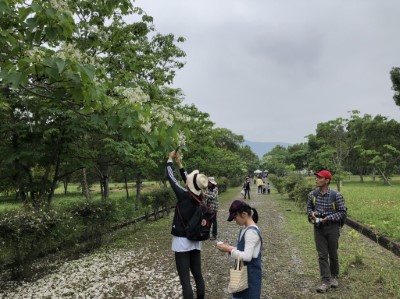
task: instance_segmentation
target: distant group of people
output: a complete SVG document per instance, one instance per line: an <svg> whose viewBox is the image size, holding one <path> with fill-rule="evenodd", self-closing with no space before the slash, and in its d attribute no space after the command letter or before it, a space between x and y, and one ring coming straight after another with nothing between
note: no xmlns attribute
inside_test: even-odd
<svg viewBox="0 0 400 299"><path fill-rule="evenodd" d="M261 176L256 177L258 178L254 178L254 184L256 184L257 188L257 194L266 194L264 193L270 194L271 190L271 187L269 182L268 181L267 183L265 178ZM250 194L251 187L250 186L250 178L251 177L247 176L244 181L242 189L243 191L242 193L244 197L244 199L251 199Z"/></svg>
<svg viewBox="0 0 400 299"><path fill-rule="evenodd" d="M191 197L196 196L207 202L207 205L217 213L218 209L218 188L214 177L208 177L196 170L188 174L181 163L179 153L173 151L168 154L167 169L168 179L177 197L177 201L171 230L172 238L172 249L175 254L176 266L182 288L183 299L194 299L190 278L190 273L192 273L196 286L196 299L205 299L205 284L201 268L201 253L202 242L189 240L185 234L185 229L181 219L189 220L196 210L198 203ZM319 218L321 226L314 226L314 236L319 259L320 272L322 283L316 288L317 292L325 292L332 287L338 287L339 264L337 251L339 234L339 220L346 216L346 210L342 195L336 191L336 209L326 203L330 196L329 184L332 177L328 171L315 172L317 189L309 194L307 209L310 217L314 221ZM243 200L234 200L231 204L229 210L228 221L234 221L241 227L238 237L236 247L221 242L217 242L217 249L230 254L233 258L243 260L248 270L248 288L240 292L232 294L232 299L261 299L262 274L261 259L263 244L261 232L257 225L258 219L258 211ZM185 186L181 186L175 177L173 171L173 164L174 160L178 167ZM250 197L250 177L246 177L243 187L245 199ZM214 218L211 239L215 240L217 236L217 217ZM270 191L269 182L265 188ZM261 184L257 184L259 193Z"/></svg>

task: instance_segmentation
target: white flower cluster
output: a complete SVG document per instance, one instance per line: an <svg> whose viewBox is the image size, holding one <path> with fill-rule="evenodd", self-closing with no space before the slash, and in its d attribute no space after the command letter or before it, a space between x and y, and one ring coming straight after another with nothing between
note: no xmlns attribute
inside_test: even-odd
<svg viewBox="0 0 400 299"><path fill-rule="evenodd" d="M50 0L50 3L53 8L58 11L64 11L68 10L68 6L66 2L63 0Z"/></svg>
<svg viewBox="0 0 400 299"><path fill-rule="evenodd" d="M178 276L174 270L174 263L166 263L165 258L155 259L153 255L149 254L150 250L144 247L137 251L121 250L114 250L90 255L75 261L66 262L55 271L33 282L24 282L0 291L0 298L106 298L134 298L161 299L180 298L181 290Z"/></svg>
<svg viewBox="0 0 400 299"><path fill-rule="evenodd" d="M39 47L34 47L31 49L26 51L26 55L30 58L37 62L41 62L45 56L45 50L43 48Z"/></svg>
<svg viewBox="0 0 400 299"><path fill-rule="evenodd" d="M146 122L142 124L141 123L141 128L147 133L151 133L151 128L152 126L150 122Z"/></svg>
<svg viewBox="0 0 400 299"><path fill-rule="evenodd" d="M122 96L130 103L135 103L142 104L150 101L150 96L143 92L143 90L138 87L134 88L128 88L120 86L114 88L114 91L118 94Z"/></svg>
<svg viewBox="0 0 400 299"><path fill-rule="evenodd" d="M69 59L75 61L83 63L93 64L94 66L95 62L95 58L94 57L90 57L79 50L76 44L72 43L68 43L62 42L60 46L60 49L55 53L55 57L61 58L61 59L65 60Z"/></svg>
<svg viewBox="0 0 400 299"><path fill-rule="evenodd" d="M158 120L166 125L170 127L173 126L175 117L175 112L171 109L168 107L163 106L159 105L154 105L152 108L153 112Z"/></svg>
<svg viewBox="0 0 400 299"><path fill-rule="evenodd" d="M186 145L186 137L182 131L179 131L178 134L178 142L179 146L183 147L184 146Z"/></svg>
<svg viewBox="0 0 400 299"><path fill-rule="evenodd" d="M99 31L98 26L96 25L93 25L89 26L87 30L92 33L98 33Z"/></svg>

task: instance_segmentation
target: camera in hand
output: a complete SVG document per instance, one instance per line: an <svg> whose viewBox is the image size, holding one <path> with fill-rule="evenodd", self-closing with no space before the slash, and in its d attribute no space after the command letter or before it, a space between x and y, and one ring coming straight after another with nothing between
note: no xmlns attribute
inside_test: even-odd
<svg viewBox="0 0 400 299"><path fill-rule="evenodd" d="M314 223L315 227L319 228L322 224L321 220L326 217L325 215L321 214L320 215L317 211L314 215L315 215L315 219L312 220L312 223Z"/></svg>

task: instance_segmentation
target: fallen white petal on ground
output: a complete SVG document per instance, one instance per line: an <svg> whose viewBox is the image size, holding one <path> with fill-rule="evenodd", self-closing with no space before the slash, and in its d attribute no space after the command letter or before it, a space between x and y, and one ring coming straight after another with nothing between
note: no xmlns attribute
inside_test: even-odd
<svg viewBox="0 0 400 299"><path fill-rule="evenodd" d="M113 250L89 255L82 258L64 263L53 273L47 275L33 282L24 282L0 294L2 298L129 298L146 299L179 298L181 291L179 280L176 273L163 264L161 259L154 259L151 262L151 256L145 254L149 248L143 248L137 251L119 250ZM160 281L164 281L164 284L160 285Z"/></svg>

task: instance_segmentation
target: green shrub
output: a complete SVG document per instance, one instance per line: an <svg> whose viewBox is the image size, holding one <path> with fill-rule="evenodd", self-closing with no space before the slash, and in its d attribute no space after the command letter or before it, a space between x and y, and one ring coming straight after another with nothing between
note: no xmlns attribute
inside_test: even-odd
<svg viewBox="0 0 400 299"><path fill-rule="evenodd" d="M231 182L225 177L219 177L217 178L216 179L217 183L218 191L219 194L224 192L228 189L229 185L229 184L233 184L235 182Z"/></svg>
<svg viewBox="0 0 400 299"><path fill-rule="evenodd" d="M295 188L296 185L304 179L301 175L294 174L290 174L290 175L284 177L283 180L283 184L285 192L285 194L286 192L291 200L295 200L292 193Z"/></svg>
<svg viewBox="0 0 400 299"><path fill-rule="evenodd" d="M271 182L279 194L283 194L285 192L284 183L284 178L280 176L278 176L274 174L270 174L269 173L268 178Z"/></svg>
<svg viewBox="0 0 400 299"><path fill-rule="evenodd" d="M0 221L0 252L5 252L0 257L0 264L12 264L16 270L25 265L29 265L32 260L36 258L41 254L49 250L57 237L57 226L62 223L63 217L55 211L46 211L42 210L36 211L27 211L22 209L10 211L6 213L2 213L2 217Z"/></svg>
<svg viewBox="0 0 400 299"><path fill-rule="evenodd" d="M82 236L83 240L95 247L99 246L102 241L102 237L105 232L108 231L112 223L115 222L115 212L116 210L114 202L101 200L102 201L93 201L81 203L76 205L71 208L70 212L74 218L76 218L82 222L84 227L84 232Z"/></svg>
<svg viewBox="0 0 400 299"><path fill-rule="evenodd" d="M295 201L297 205L303 206L306 207L307 202L308 198L308 194L312 189L313 191L313 186L306 181L302 180L297 183L292 191L289 196Z"/></svg>

